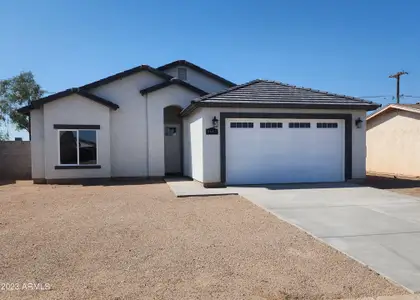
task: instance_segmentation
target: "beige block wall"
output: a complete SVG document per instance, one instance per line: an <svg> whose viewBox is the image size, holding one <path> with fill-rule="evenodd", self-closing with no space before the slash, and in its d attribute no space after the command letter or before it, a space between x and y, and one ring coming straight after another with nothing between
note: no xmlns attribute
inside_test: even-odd
<svg viewBox="0 0 420 300"><path fill-rule="evenodd" d="M376 117L368 121L366 139L367 137L367 171L372 173L396 175L400 175L412 177L420 176L420 115L415 113L398 110L390 110L390 111Z"/></svg>
<svg viewBox="0 0 420 300"><path fill-rule="evenodd" d="M16 180L31 179L31 151L30 142L26 141L0 141L0 180L6 179L7 180Z"/></svg>

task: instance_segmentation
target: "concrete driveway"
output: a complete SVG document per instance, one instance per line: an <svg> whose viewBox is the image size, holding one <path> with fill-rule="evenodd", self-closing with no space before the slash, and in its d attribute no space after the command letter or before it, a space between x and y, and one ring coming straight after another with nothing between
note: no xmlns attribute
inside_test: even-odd
<svg viewBox="0 0 420 300"><path fill-rule="evenodd" d="M367 265L382 275L414 292L420 292L420 199L372 188L349 184L312 184L308 185L237 187L228 188L236 191L242 196L284 220L297 226L335 248L347 254L362 263Z"/></svg>

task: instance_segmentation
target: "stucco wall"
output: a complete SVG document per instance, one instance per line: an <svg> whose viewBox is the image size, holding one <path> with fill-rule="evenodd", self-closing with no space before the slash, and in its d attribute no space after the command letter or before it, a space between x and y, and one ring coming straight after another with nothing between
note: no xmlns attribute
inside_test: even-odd
<svg viewBox="0 0 420 300"><path fill-rule="evenodd" d="M415 177L420 176L420 138L420 116L415 113L397 110L392 110L369 120L367 127L367 171L377 173Z"/></svg>
<svg viewBox="0 0 420 300"><path fill-rule="evenodd" d="M51 179L74 178L97 178L110 177L111 173L110 148L110 109L107 107L87 99L76 94L45 104L44 106L44 135L45 179ZM102 167L99 169L62 169L56 170L55 168L59 163L59 149L58 130L54 129L54 124L91 125L100 125L100 129L97 131L98 163Z"/></svg>
<svg viewBox="0 0 420 300"><path fill-rule="evenodd" d="M164 81L162 79L151 73L144 71L125 78L121 80L117 80L94 89L91 92L117 104L121 107L116 111L111 112L110 120L111 150L111 161L112 165L111 172L111 177L143 177L148 176L147 149L148 144L147 139L147 131L146 98L140 94L140 90L154 85Z"/></svg>
<svg viewBox="0 0 420 300"><path fill-rule="evenodd" d="M165 174L164 147L164 108L168 106L175 105L184 108L190 104L191 100L197 97L197 94L177 85L172 85L164 89L159 90L149 94L147 98L148 103L147 110L149 122L148 129L148 135L149 139L148 143L149 151L149 172L150 176L162 176Z"/></svg>
<svg viewBox="0 0 420 300"><path fill-rule="evenodd" d="M32 110L30 115L31 129L31 151L32 179L45 179L45 164L44 141L44 119L43 108L40 109Z"/></svg>
<svg viewBox="0 0 420 300"><path fill-rule="evenodd" d="M352 178L364 178L366 175L365 168L366 160L366 146L365 125L366 111L332 110L324 110L302 109L298 110L288 109L271 109L229 108L200 108L191 115L203 119L203 130L212 126L212 120L215 115L220 121L220 112L254 112L277 113L329 113L346 114L351 113L353 117L352 144ZM203 182L207 183L220 182L220 133L217 135L203 135ZM356 128L354 125L354 121L360 117L363 122L361 128Z"/></svg>
<svg viewBox="0 0 420 300"><path fill-rule="evenodd" d="M211 78L188 67L183 66L179 66L182 68L186 68L187 70L187 82L209 93L221 91L222 90L227 89L227 86L219 81ZM178 70L177 72L178 67L175 67L164 71L168 74L172 76L177 77L178 75Z"/></svg>
<svg viewBox="0 0 420 300"><path fill-rule="evenodd" d="M189 116L183 119L184 133L184 139L183 143L184 151L184 175L191 177L198 181L203 182L203 160L204 152L203 146L204 133L203 120L199 113L191 116Z"/></svg>
<svg viewBox="0 0 420 300"><path fill-rule="evenodd" d="M31 178L31 153L30 142L24 141L0 141L0 180L4 179L9 180L22 180Z"/></svg>

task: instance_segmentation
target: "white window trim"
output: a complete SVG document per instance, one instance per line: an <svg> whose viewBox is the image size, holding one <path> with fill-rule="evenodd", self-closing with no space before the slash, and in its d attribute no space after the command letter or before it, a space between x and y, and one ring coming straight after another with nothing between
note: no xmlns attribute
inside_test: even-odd
<svg viewBox="0 0 420 300"><path fill-rule="evenodd" d="M99 130L95 129L57 129L57 133L58 137L57 139L58 145L57 143L58 155L58 166L98 166L99 164L99 149L98 136ZM96 164L80 164L79 157L79 131L95 131L96 133ZM76 138L77 136L77 164L61 164L60 150L60 132L66 132L68 131L76 131L77 133Z"/></svg>

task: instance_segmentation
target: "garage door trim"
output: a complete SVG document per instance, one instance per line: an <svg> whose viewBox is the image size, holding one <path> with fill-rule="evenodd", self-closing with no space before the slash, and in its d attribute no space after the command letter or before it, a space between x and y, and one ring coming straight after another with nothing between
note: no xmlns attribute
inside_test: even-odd
<svg viewBox="0 0 420 300"><path fill-rule="evenodd" d="M220 169L221 173L220 175L222 184L226 182L226 119L231 118L243 118L250 119L250 118L281 119L341 119L345 121L345 151L344 155L345 159L345 163L344 170L345 180L348 180L352 178L352 114L335 114L301 113L220 113Z"/></svg>

